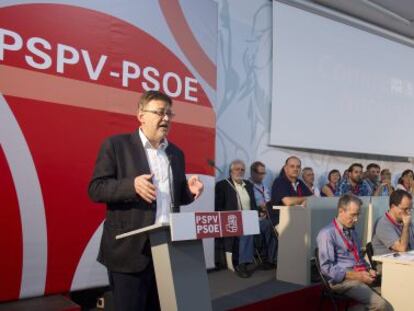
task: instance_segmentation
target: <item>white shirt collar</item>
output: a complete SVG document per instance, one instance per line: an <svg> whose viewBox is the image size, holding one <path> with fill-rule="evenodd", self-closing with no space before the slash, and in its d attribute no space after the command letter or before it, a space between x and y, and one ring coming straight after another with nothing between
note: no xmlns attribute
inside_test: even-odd
<svg viewBox="0 0 414 311"><path fill-rule="evenodd" d="M244 181L241 182L243 183L240 183L234 182L235 185L241 187L245 187L246 185Z"/></svg>
<svg viewBox="0 0 414 311"><path fill-rule="evenodd" d="M236 183L238 182L234 181L231 177L229 178L235 186L245 187L246 185L243 179L242 178L242 182L240 183Z"/></svg>
<svg viewBox="0 0 414 311"><path fill-rule="evenodd" d="M149 149L156 149L158 148L153 147L151 143L150 143L148 139L143 132L141 128L139 128L138 132L144 148ZM168 142L166 138L164 138L160 144L158 149L162 150L163 152L168 146Z"/></svg>

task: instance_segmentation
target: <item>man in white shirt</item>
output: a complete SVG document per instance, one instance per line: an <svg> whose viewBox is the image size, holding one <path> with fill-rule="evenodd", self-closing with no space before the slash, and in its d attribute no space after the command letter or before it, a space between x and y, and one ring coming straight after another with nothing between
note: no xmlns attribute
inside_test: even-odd
<svg viewBox="0 0 414 311"><path fill-rule="evenodd" d="M247 180L244 180L245 168L244 162L240 160L235 160L230 164L229 177L218 182L215 187L215 210L218 211L245 210L257 210L252 183ZM254 258L254 242L253 235L250 235L237 238L225 238L223 239L225 251L233 253L233 261L236 268L236 273L242 278L247 278L251 276L252 271L248 269L248 264L252 263Z"/></svg>
<svg viewBox="0 0 414 311"><path fill-rule="evenodd" d="M93 201L107 204L106 219L104 223L98 261L106 266L114 298L114 303L117 310L135 311L140 310L160 310L148 235L138 235L125 239L115 240L116 235L151 225L155 222L167 222L170 211L178 211L180 205L189 204L203 192L203 185L196 175L187 180L185 174L185 164L183 152L175 145L167 141L166 137L169 131L174 114L172 110L172 101L168 96L158 91L148 91L142 95L138 107L137 117L141 128L133 133L113 136L104 141L97 157L94 173L89 185L89 195Z"/></svg>

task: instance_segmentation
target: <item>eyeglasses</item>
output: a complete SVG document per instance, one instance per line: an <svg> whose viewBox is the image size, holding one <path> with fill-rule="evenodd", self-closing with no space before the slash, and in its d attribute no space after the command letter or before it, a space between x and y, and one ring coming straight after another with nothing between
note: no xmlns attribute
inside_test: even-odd
<svg viewBox="0 0 414 311"><path fill-rule="evenodd" d="M357 221L360 216L360 214L349 214L349 217L353 219L355 221Z"/></svg>
<svg viewBox="0 0 414 311"><path fill-rule="evenodd" d="M166 116L171 119L175 117L175 113L170 110L144 110L144 109L141 111L146 112L147 112L155 114L162 118L164 118Z"/></svg>
<svg viewBox="0 0 414 311"><path fill-rule="evenodd" d="M411 212L413 209L413 207L403 207L397 206L401 211L406 212Z"/></svg>
<svg viewBox="0 0 414 311"><path fill-rule="evenodd" d="M244 172L245 170L245 168L239 167L234 167L233 170L235 171L239 171Z"/></svg>

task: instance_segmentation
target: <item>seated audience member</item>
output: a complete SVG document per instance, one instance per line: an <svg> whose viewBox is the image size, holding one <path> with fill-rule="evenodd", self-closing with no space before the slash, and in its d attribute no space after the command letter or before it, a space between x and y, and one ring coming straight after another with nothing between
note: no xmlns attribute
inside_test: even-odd
<svg viewBox="0 0 414 311"><path fill-rule="evenodd" d="M315 197L316 196L320 197L320 192L318 188L314 186L315 176L313 169L310 167L304 167L302 171L302 179L305 184Z"/></svg>
<svg viewBox="0 0 414 311"><path fill-rule="evenodd" d="M374 194L374 195L379 196L389 196L394 191L394 187L392 186L391 179L391 173L389 169L384 169L381 171L380 178L380 184L375 193Z"/></svg>
<svg viewBox="0 0 414 311"><path fill-rule="evenodd" d="M272 205L283 205L287 206L300 205L304 205L306 200L306 196L312 196L312 193L300 179L298 179L301 169L301 162L299 158L295 156L292 156L287 159L283 168L280 174L273 183L272 188Z"/></svg>
<svg viewBox="0 0 414 311"><path fill-rule="evenodd" d="M410 169L404 170L401 176L398 181L398 186L397 184L396 189L404 190L412 194L413 194L414 190L414 172Z"/></svg>
<svg viewBox="0 0 414 311"><path fill-rule="evenodd" d="M245 165L243 161L239 160L235 160L230 164L229 177L216 183L215 190L215 210L218 211L245 210L257 210L254 193L253 186L249 181L243 179L245 172ZM254 258L254 235L248 235L237 238L224 238L224 250L233 253L233 258L236 271L239 277L246 278L250 277L252 273L247 268L247 264L252 263Z"/></svg>
<svg viewBox="0 0 414 311"><path fill-rule="evenodd" d="M348 172L348 178L341 181L339 185L335 194L337 196L341 196L348 193L351 193L357 196L369 196L370 192L367 186L367 184L362 182L361 178L363 167L360 163L354 163L349 167Z"/></svg>
<svg viewBox="0 0 414 311"><path fill-rule="evenodd" d="M274 226L278 223L278 219L272 219L273 212L270 202L270 192L267 186L263 182L266 172L266 166L261 162L257 161L251 164L250 171L251 175L250 180L253 186L256 204L259 209L259 223L261 236L265 246L267 261L262 263L262 269L270 269L275 267L277 243L275 230Z"/></svg>
<svg viewBox="0 0 414 311"><path fill-rule="evenodd" d="M363 171L361 175L361 180L364 181L367 177L367 173L368 175L367 171Z"/></svg>
<svg viewBox="0 0 414 311"><path fill-rule="evenodd" d="M335 196L335 193L339 182L341 177L340 174L339 170L333 169L335 170L331 170L328 175L328 183L322 187L321 193L321 197L331 197Z"/></svg>
<svg viewBox="0 0 414 311"><path fill-rule="evenodd" d="M414 228L411 221L412 202L412 198L411 194L403 190L396 190L391 194L389 202L389 211L385 213L382 217L378 219L374 227L372 240L372 244L375 255L380 255L392 252L403 252L414 249Z"/></svg>
<svg viewBox="0 0 414 311"><path fill-rule="evenodd" d="M328 281L333 291L351 298L363 305L363 310L392 310L390 304L385 300L371 287L377 276L375 271L370 269L361 252L359 241L355 228L360 212L362 201L357 197L351 194L345 194L339 199L337 207L337 217L330 223L320 231L317 237L317 246L319 250L319 258L321 271Z"/></svg>
<svg viewBox="0 0 414 311"><path fill-rule="evenodd" d="M368 164L365 176L363 180L363 183L367 185L364 186L368 189L368 194L366 195L374 195L376 191L379 186L380 178L380 167L378 164L374 163L369 163L371 164Z"/></svg>
<svg viewBox="0 0 414 311"><path fill-rule="evenodd" d="M346 180L348 178L349 174L349 170L347 169L345 169L342 175L341 181L344 180Z"/></svg>

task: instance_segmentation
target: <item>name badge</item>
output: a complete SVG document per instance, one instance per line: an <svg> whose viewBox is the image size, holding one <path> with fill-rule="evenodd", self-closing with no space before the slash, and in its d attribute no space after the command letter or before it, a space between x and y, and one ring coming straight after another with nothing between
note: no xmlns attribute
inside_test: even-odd
<svg viewBox="0 0 414 311"><path fill-rule="evenodd" d="M359 272L363 271L367 271L367 268L365 264L358 264L354 266L353 269L354 271Z"/></svg>

